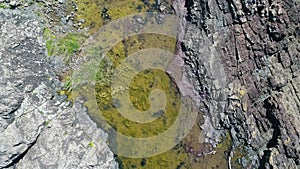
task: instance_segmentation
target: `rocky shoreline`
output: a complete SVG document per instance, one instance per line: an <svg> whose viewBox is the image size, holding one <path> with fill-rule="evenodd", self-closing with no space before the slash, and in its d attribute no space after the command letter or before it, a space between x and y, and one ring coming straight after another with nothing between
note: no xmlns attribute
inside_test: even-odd
<svg viewBox="0 0 300 169"><path fill-rule="evenodd" d="M196 144L185 145L187 153L194 154L196 162L202 156L209 156L213 161L215 151L224 141L224 137L229 138L230 149L223 153L228 165L222 168L279 168L300 169L300 116L299 77L300 62L299 58L300 46L300 2L292 0L250 1L242 0L238 1L232 0L174 0L172 7L181 20L181 33L178 37L176 60L169 68L170 75L179 62L185 77L179 86L184 94L192 96L199 107L199 130L206 137L197 143L212 145L208 150L196 152ZM86 30L81 28L83 23L75 21L76 12L65 10L67 1L12 1L0 0L0 140L0 168L118 168L118 164L106 143L107 136L90 118L83 99L68 101L65 91L65 84L57 77L81 62L71 55L71 62L66 65L61 57L47 57L47 43L53 40L54 35L49 34L50 39L45 39L44 31L45 25L58 33L78 31L86 35ZM46 19L42 21L36 13L38 3L42 3L46 6L44 10ZM77 48L72 49L76 56ZM74 11L77 7L73 1ZM71 45L79 43L75 41ZM188 82L190 86L186 89Z"/></svg>

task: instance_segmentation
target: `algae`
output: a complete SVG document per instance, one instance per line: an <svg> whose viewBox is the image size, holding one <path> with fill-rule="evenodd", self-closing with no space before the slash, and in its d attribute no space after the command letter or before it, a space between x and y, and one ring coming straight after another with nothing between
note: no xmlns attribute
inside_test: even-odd
<svg viewBox="0 0 300 169"><path fill-rule="evenodd" d="M165 36L153 34L147 34L143 35L138 35L130 37L115 45L107 54L108 61L104 59L100 64L96 78L97 82L96 87L96 96L99 108L106 121L117 131L129 136L139 138L145 138L157 135L168 129L173 123L177 117L180 106L180 94L176 85L168 74L162 70L154 69L147 69L140 72L132 79L129 92L130 99L133 104L139 111L144 111L150 108L150 101L148 97L151 91L155 89L160 89L165 92L167 99L166 109L158 112L157 113L158 118L150 123L139 123L130 121L122 116L117 109L118 106L122 106L122 101L118 100L113 100L111 94L115 91L111 91L110 85L110 80L114 72L112 71L122 63L126 57L140 50L150 48L158 48L171 51L173 54L176 50L176 39ZM179 146L159 155L147 158L128 158L119 156L121 168L180 168L190 168L189 157L182 147ZM117 143L119 138L115 138Z"/></svg>
<svg viewBox="0 0 300 169"><path fill-rule="evenodd" d="M0 9L5 9L9 8L6 4L0 3Z"/></svg>
<svg viewBox="0 0 300 169"><path fill-rule="evenodd" d="M71 56L75 54L75 53L79 51L81 42L85 39L84 38L83 34L77 33L68 33L64 35L58 34L59 35L55 35L49 28L45 28L47 29L44 29L44 38L46 42L46 48L48 56L52 56L57 55L62 56L64 57L66 62L68 62Z"/></svg>
<svg viewBox="0 0 300 169"><path fill-rule="evenodd" d="M85 22L80 25L81 28L89 28L90 32L94 33L101 27L112 20L115 20L125 16L139 12L146 12L150 10L155 2L155 0L149 0L148 3L145 3L140 0L129 0L125 1L121 0L75 0L75 1L77 5L77 14L75 20L80 21L80 20L84 20Z"/></svg>
<svg viewBox="0 0 300 169"><path fill-rule="evenodd" d="M107 55L112 63L111 68L109 68L109 64L104 60L100 65L99 71L96 78L97 82L96 88L97 94L97 98L100 110L110 125L114 126L117 131L123 132L132 137L147 137L159 134L167 129L176 119L180 105L175 103L180 103L180 96L176 85L165 72L155 69L145 70L134 77L131 83L130 92L130 98L135 107L139 110L144 111L150 108L150 103L147 97L153 89L161 89L167 93L168 103L165 111L164 111L162 116L152 123L148 124L141 124L136 122L132 122L120 115L115 106L117 100L113 100L111 96L112 90L111 92L109 81L113 73L112 69L114 69L128 56L138 50L151 47L159 47L171 50L175 53L175 46L176 40L169 37L163 37L153 34L149 34L147 35L139 35L131 37L124 41L119 43L109 51ZM152 42L161 42L161 44L157 43Z"/></svg>
<svg viewBox="0 0 300 169"><path fill-rule="evenodd" d="M96 145L95 144L94 142L89 142L88 147L92 148Z"/></svg>
<svg viewBox="0 0 300 169"><path fill-rule="evenodd" d="M180 106L180 94L176 85L168 74L160 70L154 69L146 69L135 76L131 82L129 98L133 104L139 111L144 111L150 108L150 101L148 97L150 92L155 89L160 89L164 91L168 99L168 103L165 110L161 112L157 112L158 118L149 124L141 124L127 120L117 111L117 107L122 106L122 101L112 99L112 93L116 92L111 90L111 79L116 68L123 63L125 58L137 51L148 48L158 48L171 51L172 53L176 53L176 39L160 35L150 34L131 36L117 44L106 54L107 58L103 60L99 65L99 70L96 76L96 82L95 93L100 112L105 119L114 129L123 134L133 137L150 137L159 134L167 129L174 121L178 114L178 109ZM121 168L150 168L148 169L170 168L226 168L228 165L226 154L231 149L231 139L228 134L224 139L222 143L218 145L215 154L209 155L195 159L184 150L184 142L172 149L162 154L147 158L129 158L116 156ZM134 13L141 12L154 11L158 9L155 0L146 1L134 0L123 1L119 0L75 0L78 8L76 14L75 22L84 21L79 28L88 28L91 34L95 33L100 27L111 21ZM99 116L91 114L92 118L96 118ZM118 138L114 138L117 144L118 146ZM53 43L49 41L49 47ZM96 50L90 52L97 52L97 48Z"/></svg>

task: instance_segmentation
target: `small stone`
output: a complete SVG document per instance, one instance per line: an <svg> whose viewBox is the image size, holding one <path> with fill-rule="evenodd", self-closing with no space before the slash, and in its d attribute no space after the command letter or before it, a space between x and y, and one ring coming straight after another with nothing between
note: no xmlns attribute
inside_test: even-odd
<svg viewBox="0 0 300 169"><path fill-rule="evenodd" d="M239 100L239 97L235 95L231 95L233 96L228 97L229 99L234 100Z"/></svg>
<svg viewBox="0 0 300 169"><path fill-rule="evenodd" d="M34 88L33 85L27 85L24 90L26 91L24 92L29 92L33 91Z"/></svg>
<svg viewBox="0 0 300 169"><path fill-rule="evenodd" d="M16 7L17 6L17 2L16 1L12 1L8 4L12 7Z"/></svg>
<svg viewBox="0 0 300 169"><path fill-rule="evenodd" d="M165 11L167 7L164 5L160 5L159 9L160 9L161 12Z"/></svg>
<svg viewBox="0 0 300 169"><path fill-rule="evenodd" d="M247 22L247 18L244 16L243 16L239 18L240 22L242 23L246 23Z"/></svg>
<svg viewBox="0 0 300 169"><path fill-rule="evenodd" d="M239 92L240 95L243 96L247 93L247 91L243 89L242 88Z"/></svg>
<svg viewBox="0 0 300 169"><path fill-rule="evenodd" d="M136 19L137 23L142 24L144 24L144 22L142 18L138 18Z"/></svg>
<svg viewBox="0 0 300 169"><path fill-rule="evenodd" d="M248 109L248 105L247 102L243 102L242 105L242 109L245 113Z"/></svg>

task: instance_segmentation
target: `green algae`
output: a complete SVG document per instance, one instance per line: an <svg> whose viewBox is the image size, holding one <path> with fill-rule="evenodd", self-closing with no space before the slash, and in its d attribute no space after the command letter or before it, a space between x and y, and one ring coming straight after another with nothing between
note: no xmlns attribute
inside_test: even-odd
<svg viewBox="0 0 300 169"><path fill-rule="evenodd" d="M82 34L78 33L70 33L63 35L55 35L49 28L45 28L47 29L44 29L44 38L46 42L46 48L48 56L52 56L57 55L63 56L67 62L69 61L70 57L71 56L75 54L75 53L79 51L81 42L84 40L84 36Z"/></svg>
<svg viewBox="0 0 300 169"><path fill-rule="evenodd" d="M68 34L62 38L58 40L58 45L57 43L58 48L58 52L60 53L64 53L69 56L73 54L78 51L80 46L79 43L79 39L77 34Z"/></svg>
<svg viewBox="0 0 300 169"><path fill-rule="evenodd" d="M92 148L95 147L95 143L93 142L89 142L88 147Z"/></svg>
<svg viewBox="0 0 300 169"><path fill-rule="evenodd" d="M46 48L48 56L52 56L54 52L55 46L55 42L54 44L56 37L52 32L51 29L47 28L45 28L44 31L44 38L46 41Z"/></svg>
<svg viewBox="0 0 300 169"><path fill-rule="evenodd" d="M10 8L8 6L2 3L0 3L0 9L5 9Z"/></svg>

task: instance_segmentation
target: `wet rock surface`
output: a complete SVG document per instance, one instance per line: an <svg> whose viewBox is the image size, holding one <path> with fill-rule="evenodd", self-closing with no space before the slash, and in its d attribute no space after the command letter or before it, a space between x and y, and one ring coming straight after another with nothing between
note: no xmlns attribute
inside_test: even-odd
<svg viewBox="0 0 300 169"><path fill-rule="evenodd" d="M299 135L300 131L299 110L299 53L300 47L298 29L299 31L299 1L242 1L186 0L186 6L188 10L187 21L187 29L184 42L186 68L199 95L203 96L202 103L206 117L202 127L211 145L219 142L219 135L229 130L232 140L232 152L227 158L232 159L239 147L244 147L246 153L240 162L244 168L300 168L299 153ZM207 46L208 42L212 45Z"/></svg>
<svg viewBox="0 0 300 169"><path fill-rule="evenodd" d="M49 59L46 56L42 25L35 15L29 12L14 10L6 10L0 9L0 72L0 159L0 168L110 168L118 168L111 151L105 143L107 135L101 130L90 119L87 114L87 110L83 105L83 101L79 99L72 103L66 100L66 96L58 93L63 85L58 79L53 70L57 66L52 63L59 63L55 58Z"/></svg>

